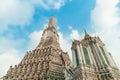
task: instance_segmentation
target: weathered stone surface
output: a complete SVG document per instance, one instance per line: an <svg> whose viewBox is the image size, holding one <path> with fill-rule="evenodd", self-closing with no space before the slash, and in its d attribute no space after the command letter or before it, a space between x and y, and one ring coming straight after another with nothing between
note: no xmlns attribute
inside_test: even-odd
<svg viewBox="0 0 120 80"><path fill-rule="evenodd" d="M56 22L54 17L51 17L47 27L46 28L43 32L40 43L38 45L34 50L30 51L28 51L22 60L19 64L14 66L15 67L10 66L10 67L6 75L5 75L3 80L120 80L120 75L119 70L116 65L110 53L106 51L105 46L105 45L101 40L99 37L91 37L85 30L85 34L84 39L80 40L74 40L72 43L72 48L71 46L73 61L73 65L71 65L71 62L69 56L67 52L63 52L60 47L59 40L59 36L56 29Z"/></svg>
<svg viewBox="0 0 120 80"><path fill-rule="evenodd" d="M120 80L120 73L118 68L109 52L106 50L105 45L101 40L99 37L91 37L85 30L85 35L84 39L80 40L74 40L72 44L72 49L71 47L72 51L73 58L74 72L73 70L74 78L76 80Z"/></svg>
<svg viewBox="0 0 120 80"><path fill-rule="evenodd" d="M64 74L64 67L71 66L71 64L68 54L62 51L59 44L59 37L55 27L55 19L56 18L52 17L49 22L49 24L44 31L42 35L41 41L37 47L32 51L27 52L26 54L20 63L14 67L11 66L3 80L47 80L45 79L50 80L63 80L65 79Z"/></svg>

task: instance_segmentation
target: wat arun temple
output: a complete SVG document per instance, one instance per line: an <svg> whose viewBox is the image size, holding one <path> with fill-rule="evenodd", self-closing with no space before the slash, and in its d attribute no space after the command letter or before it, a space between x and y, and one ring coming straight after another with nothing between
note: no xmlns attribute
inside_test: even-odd
<svg viewBox="0 0 120 80"><path fill-rule="evenodd" d="M81 40L75 40L70 43L72 43L71 47L72 61L71 61L69 56L68 53L63 51L60 47L59 40L59 36L56 29L56 19L53 17L51 17L49 21L48 25L43 32L41 39L41 40L38 45L34 50L30 51L27 52L22 60L19 64L14 66L10 66L10 67L6 74L3 78L3 80L120 80L120 72L116 64L113 59L112 55L106 49L105 45L101 40L99 37L94 37L90 36L85 30L85 35L83 39Z"/></svg>

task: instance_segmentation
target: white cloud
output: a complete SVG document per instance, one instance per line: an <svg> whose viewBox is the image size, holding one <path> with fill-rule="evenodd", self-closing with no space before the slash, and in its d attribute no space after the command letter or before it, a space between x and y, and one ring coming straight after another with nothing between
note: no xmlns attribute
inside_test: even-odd
<svg viewBox="0 0 120 80"><path fill-rule="evenodd" d="M2 30L3 32L6 28L7 30L8 25L12 25L17 26L18 25L22 26L26 24L28 24L32 17L34 12L34 10L33 5L32 7L29 3L21 1L22 0L8 0L10 1L6 0L0 0L0 32Z"/></svg>
<svg viewBox="0 0 120 80"><path fill-rule="evenodd" d="M61 8L64 4L66 0L33 0L35 1L31 0L32 3L36 5L36 4L43 8L48 10L52 9L56 9L57 10Z"/></svg>
<svg viewBox="0 0 120 80"><path fill-rule="evenodd" d="M20 55L18 54L21 54L20 51L18 51L15 47L19 45L20 43L21 45L22 40L13 40L7 37L8 38L1 36L0 37L0 77L4 76L6 73L10 66L11 65L19 64L18 63L20 60Z"/></svg>
<svg viewBox="0 0 120 80"><path fill-rule="evenodd" d="M118 15L119 13L119 7L118 9L117 5L120 1L118 0L97 0L96 3L96 5L94 9L91 14L91 17L92 23L94 27L93 27L97 33L102 39L108 49L108 51L110 51L113 56L114 59L117 63L120 69L120 58L119 60L120 53L119 55L120 45L119 46L120 40L119 38L120 34L120 16Z"/></svg>
<svg viewBox="0 0 120 80"><path fill-rule="evenodd" d="M64 35L60 32L58 32L59 36L59 40L60 46L63 51L68 52L68 53L70 57L71 60L72 58L71 47L72 41L71 43L70 38L64 38L67 36L62 36Z"/></svg>
<svg viewBox="0 0 120 80"><path fill-rule="evenodd" d="M118 7L116 7L119 1L120 0L97 0L96 5L96 6L92 12L92 21L95 27L96 25L97 29L101 30L102 29L108 29L114 27L118 24L120 20L118 16Z"/></svg>
<svg viewBox="0 0 120 80"><path fill-rule="evenodd" d="M12 49L10 50L6 50L4 53L0 54L0 77L3 77L6 73L11 65L19 64L17 63L20 61L20 57L17 55L19 54L17 50L16 52L16 49Z"/></svg>
<svg viewBox="0 0 120 80"><path fill-rule="evenodd" d="M8 0L10 1L6 0L0 0L0 31L1 33L8 28L8 25L12 25L16 26L20 25L18 26L23 26L27 24L29 24L32 19L33 15L34 15L35 7L38 6L44 9L48 10L53 9L58 10L64 5L65 1L66 0L56 0L58 1L54 0Z"/></svg>
<svg viewBox="0 0 120 80"><path fill-rule="evenodd" d="M28 44L28 49L31 50L36 48L40 41L42 36L43 30L39 30L41 31L35 31L33 32L29 35L30 41Z"/></svg>
<svg viewBox="0 0 120 80"><path fill-rule="evenodd" d="M80 40L80 36L78 31L73 29L72 28L72 33L70 35L71 39L74 40L72 39Z"/></svg>

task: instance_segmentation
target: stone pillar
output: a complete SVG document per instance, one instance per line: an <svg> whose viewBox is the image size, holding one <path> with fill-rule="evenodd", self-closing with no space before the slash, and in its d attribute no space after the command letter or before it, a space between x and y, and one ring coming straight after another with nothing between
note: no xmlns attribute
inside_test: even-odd
<svg viewBox="0 0 120 80"><path fill-rule="evenodd" d="M99 50L101 55L102 55L102 58L106 65L108 65L104 56L103 53L100 48L98 43L96 43L97 46ZM105 66L105 65L104 64L104 66Z"/></svg>
<svg viewBox="0 0 120 80"><path fill-rule="evenodd" d="M73 49L72 50L72 56L74 68L77 66L76 61L75 53Z"/></svg>
<svg viewBox="0 0 120 80"><path fill-rule="evenodd" d="M82 64L82 60L81 51L78 45L76 45L78 53L78 57L80 65Z"/></svg>
<svg viewBox="0 0 120 80"><path fill-rule="evenodd" d="M114 64L111 60L109 56L108 52L105 47L106 46L102 46L104 51L105 51L105 53L107 57L110 64L110 65L114 65ZM108 63L108 65L109 65L109 64Z"/></svg>
<svg viewBox="0 0 120 80"><path fill-rule="evenodd" d="M96 48L95 44L93 44L95 52L96 52L96 56L99 62L99 65L102 66L102 62L100 57L99 54L98 50Z"/></svg>
<svg viewBox="0 0 120 80"><path fill-rule="evenodd" d="M94 58L89 45L88 44L87 51L88 49L88 53L90 57L91 63L92 65L96 65Z"/></svg>
<svg viewBox="0 0 120 80"><path fill-rule="evenodd" d="M102 63L102 66L105 66L105 61L106 61L103 55L102 51L101 51L99 46L97 42L95 45L99 53L99 56Z"/></svg>
<svg viewBox="0 0 120 80"><path fill-rule="evenodd" d="M87 63L85 61L85 59L83 49L83 47L81 43L79 46L81 51L82 61L83 64Z"/></svg>
<svg viewBox="0 0 120 80"><path fill-rule="evenodd" d="M99 62L96 51L95 50L93 44L90 45L93 57L95 60L96 65L99 66L100 65Z"/></svg>

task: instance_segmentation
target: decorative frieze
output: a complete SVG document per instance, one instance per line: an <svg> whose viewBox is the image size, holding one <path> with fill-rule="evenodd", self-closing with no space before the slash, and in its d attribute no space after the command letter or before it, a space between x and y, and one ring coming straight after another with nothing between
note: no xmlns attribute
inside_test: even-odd
<svg viewBox="0 0 120 80"><path fill-rule="evenodd" d="M114 62L114 61L110 55L107 51L104 44L99 37L91 37L85 30L85 35L84 39L80 41L74 40L72 44L72 49L71 47L72 51L73 59L73 64L76 64L77 60L81 60L80 61L79 65L74 65L75 69L74 70L74 74L75 80L81 80L79 79L84 80L120 80L120 74L118 69ZM74 55L76 54L76 52L75 54L76 51L79 52L79 57ZM78 47L79 45L80 47L80 48ZM79 42L80 44L77 43ZM110 65L111 64L113 65Z"/></svg>
<svg viewBox="0 0 120 80"><path fill-rule="evenodd" d="M70 59L69 58L68 53L63 52L60 47L58 39L59 39L59 37L56 29L55 26L54 22L55 22L54 18L52 17L50 20L48 27L46 27L45 31L44 31L42 36L41 41L38 46L34 50L27 52L23 59L19 64L14 66L14 67L11 66L8 71L6 77L5 75L3 80L47 80L45 79L50 80L63 80L65 79L64 75L64 71L63 70L65 66L67 67L71 65Z"/></svg>

